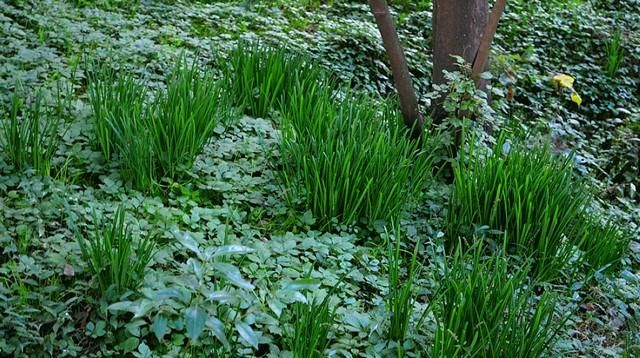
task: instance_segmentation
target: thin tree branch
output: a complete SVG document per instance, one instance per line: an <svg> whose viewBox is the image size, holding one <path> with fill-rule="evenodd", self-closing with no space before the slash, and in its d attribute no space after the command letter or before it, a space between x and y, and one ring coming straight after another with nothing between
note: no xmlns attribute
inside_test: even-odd
<svg viewBox="0 0 640 358"><path fill-rule="evenodd" d="M472 77L478 85L480 82L480 74L484 71L490 52L492 42L498 26L499 21L506 7L507 0L497 0L490 15L481 40L480 44L473 63L472 72Z"/></svg>
<svg viewBox="0 0 640 358"><path fill-rule="evenodd" d="M422 115L419 110L417 98L413 87L412 80L401 44L396 31L395 25L386 0L370 0L369 2L383 41L384 46L389 57L395 86L399 96L400 106L405 125L412 130L412 137L416 138L420 136L423 130L424 120Z"/></svg>

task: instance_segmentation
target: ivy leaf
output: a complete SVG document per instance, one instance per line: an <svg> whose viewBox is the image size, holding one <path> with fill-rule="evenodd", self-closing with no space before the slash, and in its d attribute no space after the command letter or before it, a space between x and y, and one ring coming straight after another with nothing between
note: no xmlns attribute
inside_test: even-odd
<svg viewBox="0 0 640 358"><path fill-rule="evenodd" d="M206 293L205 296L210 300L216 301L222 303L228 303L234 300L237 296L231 293L226 291L219 290L217 291L211 291Z"/></svg>
<svg viewBox="0 0 640 358"><path fill-rule="evenodd" d="M167 330L168 322L166 318L162 315L157 315L154 319L151 329L154 334L159 341L162 341L165 334L166 334Z"/></svg>
<svg viewBox="0 0 640 358"><path fill-rule="evenodd" d="M135 356L139 358L152 358L153 356L153 354L150 348L143 342L138 347L138 354L136 354L134 353Z"/></svg>
<svg viewBox="0 0 640 358"><path fill-rule="evenodd" d="M134 306L135 310L131 312L135 314L133 318L139 318L145 316L154 306L153 302L147 299L143 299L139 301L138 305Z"/></svg>
<svg viewBox="0 0 640 358"><path fill-rule="evenodd" d="M192 238L190 234L175 229L171 232L177 240L185 247L196 254L199 258L201 255L201 251L200 251L198 243Z"/></svg>
<svg viewBox="0 0 640 358"><path fill-rule="evenodd" d="M198 260L193 258L189 258L187 261L187 265L191 267L191 269L194 274L198 279L198 280L202 280L204 272L203 273L203 268L199 261Z"/></svg>
<svg viewBox="0 0 640 358"><path fill-rule="evenodd" d="M228 246L223 246L219 248L214 252L213 257L215 257L225 255L246 254L254 251L253 249L242 245L226 245Z"/></svg>
<svg viewBox="0 0 640 358"><path fill-rule="evenodd" d="M136 337L141 337L141 326L146 325L148 325L147 324L146 320L142 319L136 319L138 320L133 320L126 324L125 326L126 330L129 334L130 335Z"/></svg>
<svg viewBox="0 0 640 358"><path fill-rule="evenodd" d="M107 308L108 310L119 311L124 311L134 313L136 310L136 306L137 306L134 302L130 301L122 301L120 302L114 303L108 306Z"/></svg>
<svg viewBox="0 0 640 358"><path fill-rule="evenodd" d="M200 307L196 305L196 306L188 308L185 312L185 319L186 333L188 338L192 341L196 341L201 334L204 330L205 324L207 317L206 315Z"/></svg>
<svg viewBox="0 0 640 358"><path fill-rule="evenodd" d="M87 334L95 338L104 336L106 333L105 329L106 325L105 321L100 320L95 325L93 322L89 322L86 327L87 331Z"/></svg>
<svg viewBox="0 0 640 358"><path fill-rule="evenodd" d="M279 319L285 306L283 303L278 300L274 299L269 299L267 302L269 308L275 313Z"/></svg>
<svg viewBox="0 0 640 358"><path fill-rule="evenodd" d="M223 344L226 349L229 349L230 345L226 337L224 324L220 320L215 317L210 317L206 322L206 327L210 328L216 338Z"/></svg>
<svg viewBox="0 0 640 358"><path fill-rule="evenodd" d="M319 287L320 289L321 281L317 279L308 278L300 279L288 282L284 285L283 289L291 291L310 290L317 290Z"/></svg>
<svg viewBox="0 0 640 358"><path fill-rule="evenodd" d="M139 318L146 315L153 306L153 302L146 299L134 302L130 301L117 302L106 308L112 311L121 311L130 312L134 314L133 318Z"/></svg>
<svg viewBox="0 0 640 358"><path fill-rule="evenodd" d="M315 223L315 219L314 219L312 214L310 210L307 210L300 219L301 223L305 225L312 225Z"/></svg>
<svg viewBox="0 0 640 358"><path fill-rule="evenodd" d="M300 291L288 290L285 290L281 291L280 296L284 302L290 303L297 302L307 303L307 300L304 294L303 295Z"/></svg>
<svg viewBox="0 0 640 358"><path fill-rule="evenodd" d="M213 265L216 270L222 274L224 278L237 287L249 290L253 290L254 286L249 282L243 278L238 268L232 264L219 262L214 262Z"/></svg>
<svg viewBox="0 0 640 358"><path fill-rule="evenodd" d="M118 345L117 347L125 352L131 352L135 350L138 346L139 342L138 338L134 337L131 337L126 340Z"/></svg>
<svg viewBox="0 0 640 358"><path fill-rule="evenodd" d="M165 289L160 289L155 291L151 291L147 297L156 301L162 301L173 298L177 298L181 299L183 297L182 293L178 290L174 288L163 288Z"/></svg>
<svg viewBox="0 0 640 358"><path fill-rule="evenodd" d="M256 349L258 349L258 337L251 327L247 324L243 322L236 322L236 329L243 340Z"/></svg>

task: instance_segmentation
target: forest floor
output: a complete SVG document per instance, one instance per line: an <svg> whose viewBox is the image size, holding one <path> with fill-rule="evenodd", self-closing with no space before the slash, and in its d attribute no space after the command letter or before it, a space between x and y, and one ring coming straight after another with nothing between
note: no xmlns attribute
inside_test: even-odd
<svg viewBox="0 0 640 358"><path fill-rule="evenodd" d="M57 87L68 89L70 117L61 125L51 178L16 171L0 152L0 356L32 357L105 356L167 357L188 356L287 356L283 332L289 323L288 309L301 293L329 294L337 312L328 355L338 357L396 356L397 348L386 340L387 251L384 225L339 224L330 230L321 228L311 212L287 204L278 172L280 132L275 119L240 116L231 125L218 127L184 180L167 184L161 193L152 195L134 189L121 175L117 162L106 160L94 144L86 67L87 60L106 64L145 80L150 88L160 88L182 53L216 70L240 40L255 40L309 55L357 90L387 97L394 92L381 40L366 4L303 5L293 0L240 3L146 1L130 6L126 1L8 0L0 2L0 102L6 109L19 83L30 94L41 88L47 98L55 97ZM500 25L494 50L493 119L512 134L551 140L557 153L576 151L576 174L585 178L595 190L594 207L633 235L629 250L614 273L579 277L546 286L546 290L557 295L556 318L570 314L550 354L558 357L599 357L640 356L640 40L640 3L636 1L521 1L511 2ZM134 237L153 237L158 247L138 292L130 292L114 301L95 294L95 286L70 221L90 232L96 221L112 217L121 206ZM450 185L444 177L426 185L419 199L408 205L400 226L410 242L420 242L422 268L416 282L413 324L404 345L406 356L419 356L429 344L436 324L432 315L420 318L438 287L437 278L446 257L442 243ZM395 8L399 30L423 105L429 104L431 16L429 3ZM221 304L194 287L203 281L216 287L216 266L237 280L230 292L239 293L229 311L220 312ZM622 31L624 55L620 68L611 76L606 74L606 45L617 29ZM570 74L583 101L580 106L551 86L551 78L558 73ZM198 254L232 246L252 249L218 266L208 264ZM192 343L197 327L189 327L194 302L218 320L206 320L206 330ZM230 343L223 349L221 335Z"/></svg>

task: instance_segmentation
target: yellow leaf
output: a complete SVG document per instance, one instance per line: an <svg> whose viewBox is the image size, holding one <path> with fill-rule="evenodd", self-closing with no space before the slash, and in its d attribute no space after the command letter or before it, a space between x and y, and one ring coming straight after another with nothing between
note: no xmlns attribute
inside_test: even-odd
<svg viewBox="0 0 640 358"><path fill-rule="evenodd" d="M572 88L574 82L574 78L568 75L564 74L558 74L553 77L554 84L559 85L564 88Z"/></svg>
<svg viewBox="0 0 640 358"><path fill-rule="evenodd" d="M579 106L580 106L582 102L582 98L580 96L577 92L573 91L571 94L571 100L577 104Z"/></svg>

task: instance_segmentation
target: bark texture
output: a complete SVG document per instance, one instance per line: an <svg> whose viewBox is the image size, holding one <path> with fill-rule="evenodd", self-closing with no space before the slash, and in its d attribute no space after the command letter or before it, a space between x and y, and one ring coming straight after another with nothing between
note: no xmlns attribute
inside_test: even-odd
<svg viewBox="0 0 640 358"><path fill-rule="evenodd" d="M433 67L432 80L434 84L441 84L446 82L443 71L456 71L456 62L452 56L462 57L466 63L473 64L476 58L488 20L488 11L489 7L488 0L434 0L434 4L432 20L433 36ZM432 116L434 125L441 124L446 116L443 106L445 95L432 102ZM456 157L461 140L461 128L456 128L453 133L454 142L449 149L451 157ZM476 83L481 89L487 86L481 81Z"/></svg>
<svg viewBox="0 0 640 358"><path fill-rule="evenodd" d="M384 46L389 58L394 82L399 98L401 110L406 126L412 129L412 137L417 138L423 132L424 120L419 108L417 98L402 46L398 37L394 22L386 0L369 0L370 6L382 38Z"/></svg>
<svg viewBox="0 0 640 358"><path fill-rule="evenodd" d="M487 0L435 0L432 20L433 24L433 49L434 53L433 62L433 82L439 84L444 82L443 70L453 71L457 69L451 55L463 57L467 63L473 63L477 53L487 23L489 6Z"/></svg>
<svg viewBox="0 0 640 358"><path fill-rule="evenodd" d="M489 16L487 25L485 27L476 57L473 62L472 74L477 84L479 81L479 76L484 71L488 63L491 46L495 33L496 33L499 21L505 9L507 0L497 0Z"/></svg>

